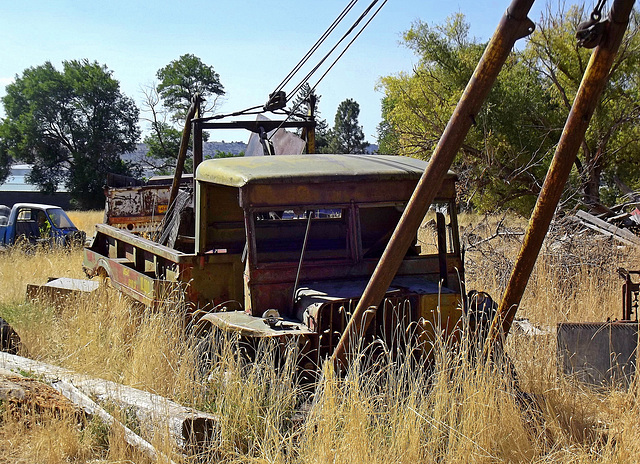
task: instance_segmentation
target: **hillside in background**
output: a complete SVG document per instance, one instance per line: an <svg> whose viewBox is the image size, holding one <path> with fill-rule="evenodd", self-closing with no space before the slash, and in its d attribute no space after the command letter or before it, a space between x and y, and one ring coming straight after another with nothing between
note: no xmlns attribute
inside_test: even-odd
<svg viewBox="0 0 640 464"><path fill-rule="evenodd" d="M236 142L215 141L211 142L205 142L203 146L204 158L214 158L217 152L231 153L235 155L239 155L245 152L247 144L243 142ZM147 146L143 143L138 143L135 151L122 155L122 159L126 161L132 162L141 166L143 170L143 177L150 177L155 174L153 167L149 162L153 161L146 158ZM377 152L378 148L378 144L370 144L367 150L367 154L373 154Z"/></svg>
<svg viewBox="0 0 640 464"><path fill-rule="evenodd" d="M153 161L145 156L147 152L147 146L143 143L138 143L135 151L123 154L122 160L134 163L142 167L142 177L152 177L155 173L152 165ZM203 145L203 150L204 158L214 158L218 152L222 152L231 153L235 155L239 155L245 151L246 147L246 143L242 142L205 142Z"/></svg>
<svg viewBox="0 0 640 464"><path fill-rule="evenodd" d="M204 142L203 147L204 157L213 157L219 151L232 153L238 155L246 150L246 143L242 142ZM147 149L146 144L142 143L138 143L135 151L127 153L122 156L123 160L137 162L144 159Z"/></svg>

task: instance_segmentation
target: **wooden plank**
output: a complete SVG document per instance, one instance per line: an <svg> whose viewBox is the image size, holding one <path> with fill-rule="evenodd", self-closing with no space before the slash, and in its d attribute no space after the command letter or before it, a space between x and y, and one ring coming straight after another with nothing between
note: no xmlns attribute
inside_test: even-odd
<svg viewBox="0 0 640 464"><path fill-rule="evenodd" d="M105 235L115 240L120 240L133 246L149 252L155 255L160 256L172 262L179 263L187 262L188 263L194 261L195 255L182 253L176 250L138 236L131 233L125 230L120 229L104 224L96 224L96 231Z"/></svg>
<svg viewBox="0 0 640 464"><path fill-rule="evenodd" d="M604 234L612 237L626 244L631 245L640 246L640 238L628 230L621 228L602 220L584 211L579 211L575 214L585 226Z"/></svg>

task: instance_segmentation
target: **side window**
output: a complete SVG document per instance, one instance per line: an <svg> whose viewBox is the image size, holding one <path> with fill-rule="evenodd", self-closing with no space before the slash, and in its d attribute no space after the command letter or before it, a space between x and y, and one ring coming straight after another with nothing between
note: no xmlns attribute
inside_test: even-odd
<svg viewBox="0 0 640 464"><path fill-rule="evenodd" d="M318 260L345 259L350 257L348 234L348 210L337 208L318 208L307 211L299 211L289 210L256 212L253 216L255 228L256 248L258 262L298 261L302 252L306 234L307 238L304 260Z"/></svg>
<svg viewBox="0 0 640 464"><path fill-rule="evenodd" d="M382 254L388 243L396 227L404 209L405 204L397 204L395 205L382 205L369 206L361 205L359 208L360 226L360 230L362 245L362 254L364 259L373 258L379 258ZM414 254L416 250L409 250L408 254Z"/></svg>
<svg viewBox="0 0 640 464"><path fill-rule="evenodd" d="M420 255L438 254L438 234L439 230L443 231L445 237L446 249L447 253L455 253L454 238L454 230L455 224L452 217L451 210L452 207L450 203L442 202L432 204L419 229L417 237L417 244L420 249Z"/></svg>
<svg viewBox="0 0 640 464"><path fill-rule="evenodd" d="M22 236L32 239L40 236L40 232L38 228L37 215L39 211L28 208L23 208L18 211L15 227L16 238Z"/></svg>
<svg viewBox="0 0 640 464"><path fill-rule="evenodd" d="M32 217L32 210L30 209L26 209L23 208L18 212L17 217L17 221L22 222L26 222L34 220Z"/></svg>
<svg viewBox="0 0 640 464"><path fill-rule="evenodd" d="M359 207L361 241L363 258L379 258L384 251L398 223L405 208L405 204L398 204L394 205L363 205ZM444 201L433 204L427 213L418 231L413 245L407 252L407 256L428 255L438 254L438 235L440 230L445 243L447 254L456 252L455 248L456 236L454 235L455 221L451 214L452 203Z"/></svg>

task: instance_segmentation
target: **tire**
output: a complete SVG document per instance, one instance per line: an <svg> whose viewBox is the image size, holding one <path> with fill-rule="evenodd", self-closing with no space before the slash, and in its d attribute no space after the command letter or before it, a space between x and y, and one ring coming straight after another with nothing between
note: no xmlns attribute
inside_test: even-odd
<svg viewBox="0 0 640 464"><path fill-rule="evenodd" d="M6 352L12 354L17 354L19 349L20 343L20 338L16 332L4 319L0 318L0 351Z"/></svg>

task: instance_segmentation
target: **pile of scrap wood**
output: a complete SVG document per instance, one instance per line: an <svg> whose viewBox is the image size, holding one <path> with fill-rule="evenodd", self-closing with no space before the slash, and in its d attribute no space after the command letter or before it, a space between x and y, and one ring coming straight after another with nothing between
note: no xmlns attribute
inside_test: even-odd
<svg viewBox="0 0 640 464"><path fill-rule="evenodd" d="M586 228L590 229L627 245L631 245L640 246L640 204L635 202L620 205L610 208L600 205L596 208L592 208L590 212L582 211L578 211L573 218L577 222Z"/></svg>

